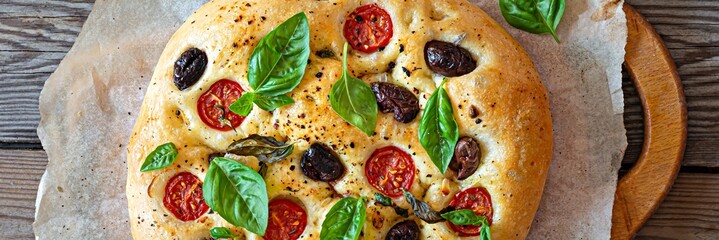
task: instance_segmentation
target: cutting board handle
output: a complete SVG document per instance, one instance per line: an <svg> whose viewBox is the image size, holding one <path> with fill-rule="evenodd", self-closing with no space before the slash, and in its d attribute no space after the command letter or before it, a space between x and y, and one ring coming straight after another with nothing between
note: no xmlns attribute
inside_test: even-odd
<svg viewBox="0 0 719 240"><path fill-rule="evenodd" d="M628 33L625 61L625 65L636 87L643 106L645 130L644 145L639 159L631 170L619 180L615 196L613 212L612 239L631 239L658 207L669 191L679 171L685 148L687 132L687 113L682 83L672 58L661 38L647 20L633 8L625 3L624 8L627 17Z"/></svg>

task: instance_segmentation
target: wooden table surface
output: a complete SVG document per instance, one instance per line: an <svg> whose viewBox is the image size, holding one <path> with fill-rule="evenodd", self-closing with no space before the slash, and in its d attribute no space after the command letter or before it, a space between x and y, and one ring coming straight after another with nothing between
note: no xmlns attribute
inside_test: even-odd
<svg viewBox="0 0 719 240"><path fill-rule="evenodd" d="M38 99L44 83L71 47L92 7L94 0L1 0L0 5L0 239L34 239L31 225L34 219L35 201L38 184L48 160L35 132L39 121ZM658 210L638 234L638 239L719 239L719 0L626 0L647 18L655 27L666 43L676 63L684 85L688 112L688 137L685 155L680 174L669 195ZM625 109L624 117L629 145L623 163L623 169L628 169L639 156L643 139L643 121L641 105L631 81L625 77L624 83Z"/></svg>

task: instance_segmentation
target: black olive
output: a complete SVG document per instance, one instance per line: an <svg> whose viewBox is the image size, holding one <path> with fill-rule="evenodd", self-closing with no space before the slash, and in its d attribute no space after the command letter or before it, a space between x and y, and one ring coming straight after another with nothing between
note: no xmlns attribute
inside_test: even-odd
<svg viewBox="0 0 719 240"><path fill-rule="evenodd" d="M379 110L385 113L393 112L395 120L405 123L409 123L416 117L420 110L418 98L410 91L406 88L389 83L381 82L372 82L371 88L376 97Z"/></svg>
<svg viewBox="0 0 719 240"><path fill-rule="evenodd" d="M345 169L338 156L333 151L333 150L322 144L318 143L314 143L310 147L302 156L300 166L304 174L308 177L314 180L324 181L326 182L336 180L344 174Z"/></svg>
<svg viewBox="0 0 719 240"><path fill-rule="evenodd" d="M425 44L425 61L431 70L445 76L450 77L462 76L471 72L476 68L476 62L472 57L469 51L461 47L451 43L434 40Z"/></svg>
<svg viewBox="0 0 719 240"><path fill-rule="evenodd" d="M469 137L462 137L456 145L454 155L451 161L450 160L449 168L457 172L457 180L463 180L467 178L473 174L478 168L479 163L481 156L481 151L477 142L473 138Z"/></svg>
<svg viewBox="0 0 719 240"><path fill-rule="evenodd" d="M416 240L420 239L419 228L415 221L407 220L396 224L390 229L385 238L385 240Z"/></svg>
<svg viewBox="0 0 719 240"><path fill-rule="evenodd" d="M190 48L181 55L175 63L174 68L174 83L179 90L184 90L195 84L200 78L204 72L208 60L206 55L203 51L196 48Z"/></svg>

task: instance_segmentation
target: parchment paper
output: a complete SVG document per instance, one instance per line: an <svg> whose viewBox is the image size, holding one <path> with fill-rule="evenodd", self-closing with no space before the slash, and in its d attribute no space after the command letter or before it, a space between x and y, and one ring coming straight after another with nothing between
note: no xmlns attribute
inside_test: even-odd
<svg viewBox="0 0 719 240"><path fill-rule="evenodd" d="M125 193L126 164L125 148L156 62L170 36L204 0L182 0L112 1L98 0L73 47L46 83L40 98L41 120L38 133L49 158L49 164L39 186L34 230L38 239L130 239L129 218ZM612 207L619 165L626 143L622 116L621 67L626 39L626 24L621 2L603 6L603 0L567 1L565 16L558 28L561 44L556 44L550 36L528 34L508 26L499 12L496 0L472 0L500 22L530 53L549 92L553 118L555 148L544 195L530 235L530 239L609 239Z"/></svg>

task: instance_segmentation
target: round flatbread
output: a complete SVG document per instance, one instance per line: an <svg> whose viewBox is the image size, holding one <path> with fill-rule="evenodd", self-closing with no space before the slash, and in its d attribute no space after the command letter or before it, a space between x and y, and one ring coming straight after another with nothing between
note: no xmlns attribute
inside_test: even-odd
<svg viewBox="0 0 719 240"><path fill-rule="evenodd" d="M540 200L552 151L552 128L547 95L531 60L518 43L478 7L464 0L291 1L213 0L193 13L170 39L157 64L128 146L128 176L126 189L133 237L137 239L210 239L210 228L225 226L241 239L262 238L242 228L233 226L208 207L202 197L202 185L210 166L210 154L225 153L233 142L255 134L294 144L294 151L283 160L268 164L264 178L270 203L269 233L284 238L319 239L326 213L344 196L367 197L366 217L361 239L383 239L397 223L413 229L408 220L417 223L420 239L452 239L479 234L476 226L455 226L446 222L430 224L411 214L406 219L392 208L376 204L375 193L387 195L401 208L411 208L399 191L405 189L437 211L447 208L470 209L489 220L493 239L523 239L527 235ZM308 20L310 55L300 84L287 94L295 102L267 112L255 106L248 116L242 117L228 111L229 105L252 90L248 80L249 58L261 39L283 22L301 11ZM477 150L458 154L470 160L462 162L463 172L448 170L444 174L436 167L418 138L421 110L446 76L444 85L458 129L461 146ZM385 83L404 90L380 105L374 132L371 136L347 122L332 109L329 96L334 83L343 75L342 55L344 42L349 42L352 49L347 56L349 74L373 86ZM164 143L173 143L178 154L173 164L158 170L141 172L142 165L153 150ZM428 46L454 54L459 65L443 65L443 59L428 59ZM336 174L320 169L336 157L344 171ZM232 157L256 171L261 167L256 157ZM282 232L284 222L306 225L301 229L292 224L292 231ZM393 106L405 103L419 108ZM408 96L402 102L396 101L397 96ZM382 112L387 106L395 110Z"/></svg>

